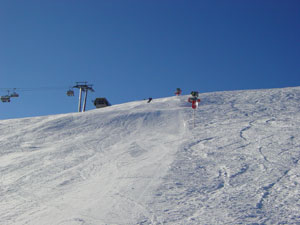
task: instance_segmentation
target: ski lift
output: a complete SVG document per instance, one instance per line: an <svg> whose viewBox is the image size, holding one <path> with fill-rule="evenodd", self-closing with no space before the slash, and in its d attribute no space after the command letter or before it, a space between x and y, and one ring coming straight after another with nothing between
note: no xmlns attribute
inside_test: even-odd
<svg viewBox="0 0 300 225"><path fill-rule="evenodd" d="M96 98L93 102L96 107L97 108L101 108L109 106L111 106L111 105L106 98Z"/></svg>
<svg viewBox="0 0 300 225"><path fill-rule="evenodd" d="M67 96L74 96L74 91L71 89L70 88L67 92Z"/></svg>
<svg viewBox="0 0 300 225"><path fill-rule="evenodd" d="M4 96L1 96L1 101L4 102L10 102L10 97L11 97L9 93L9 89L8 92L8 94Z"/></svg>
<svg viewBox="0 0 300 225"><path fill-rule="evenodd" d="M19 95L15 90L14 88L14 92L9 96L12 97L19 97Z"/></svg>
<svg viewBox="0 0 300 225"><path fill-rule="evenodd" d="M6 96L1 96L1 101L4 102L10 102L10 96L8 95L4 95Z"/></svg>

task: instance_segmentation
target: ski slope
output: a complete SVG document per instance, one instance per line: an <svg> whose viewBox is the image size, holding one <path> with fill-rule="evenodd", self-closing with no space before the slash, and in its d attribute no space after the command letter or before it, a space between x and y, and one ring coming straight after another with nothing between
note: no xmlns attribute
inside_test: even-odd
<svg viewBox="0 0 300 225"><path fill-rule="evenodd" d="M80 225L175 224L189 225L210 224L300 224L300 87L279 89L221 92L200 94L201 102L195 113L195 125L193 119L193 111L187 101L188 96L184 96L155 99L150 103L139 101L89 111L85 113L77 113L0 121L0 225Z"/></svg>

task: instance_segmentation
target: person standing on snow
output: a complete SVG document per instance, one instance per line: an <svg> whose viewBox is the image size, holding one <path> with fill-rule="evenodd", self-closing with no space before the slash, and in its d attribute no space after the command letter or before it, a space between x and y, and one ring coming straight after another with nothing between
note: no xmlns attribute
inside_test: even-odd
<svg viewBox="0 0 300 225"><path fill-rule="evenodd" d="M182 91L180 88L177 88L175 94L177 96L181 95Z"/></svg>
<svg viewBox="0 0 300 225"><path fill-rule="evenodd" d="M190 97L188 100L188 102L192 103L192 108L195 109L197 108L200 101L199 97L198 99L199 94L200 93L196 91L192 91L191 94L193 97Z"/></svg>

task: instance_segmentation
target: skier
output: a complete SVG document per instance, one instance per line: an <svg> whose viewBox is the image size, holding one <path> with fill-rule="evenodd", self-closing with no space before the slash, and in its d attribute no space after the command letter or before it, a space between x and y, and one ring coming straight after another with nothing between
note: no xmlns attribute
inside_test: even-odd
<svg viewBox="0 0 300 225"><path fill-rule="evenodd" d="M195 109L197 108L199 103L200 103L201 100L198 98L199 94L200 93L196 91L192 91L191 94L193 97L188 98L188 102L192 103L192 108Z"/></svg>
<svg viewBox="0 0 300 225"><path fill-rule="evenodd" d="M177 96L181 95L182 91L180 88L177 88L175 94Z"/></svg>
<svg viewBox="0 0 300 225"><path fill-rule="evenodd" d="M148 97L148 102L146 103L150 103L152 100L151 96L149 99Z"/></svg>

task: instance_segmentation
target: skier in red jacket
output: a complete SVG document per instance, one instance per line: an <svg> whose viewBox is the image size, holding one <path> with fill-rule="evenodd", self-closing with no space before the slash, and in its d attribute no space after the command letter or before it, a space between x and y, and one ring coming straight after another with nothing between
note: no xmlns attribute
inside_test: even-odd
<svg viewBox="0 0 300 225"><path fill-rule="evenodd" d="M188 100L188 102L192 103L192 108L195 109L197 108L199 103L200 103L201 100L198 98L199 94L200 93L196 91L192 91L191 94L193 97L190 97Z"/></svg>

